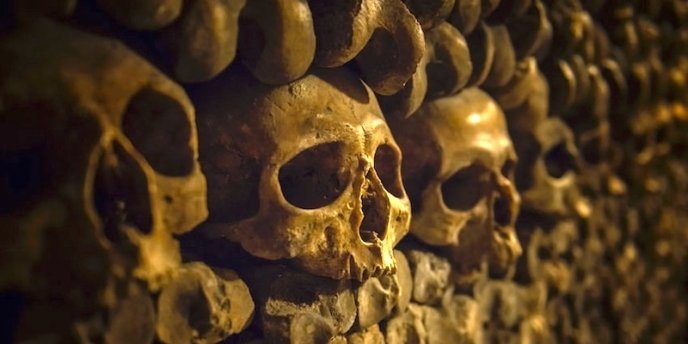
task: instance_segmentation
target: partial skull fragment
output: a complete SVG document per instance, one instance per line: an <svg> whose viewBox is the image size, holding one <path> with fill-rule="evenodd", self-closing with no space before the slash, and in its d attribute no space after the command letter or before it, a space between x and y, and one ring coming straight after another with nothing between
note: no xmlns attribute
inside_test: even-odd
<svg viewBox="0 0 688 344"><path fill-rule="evenodd" d="M163 288L158 300L158 317L156 326L158 338L164 343L179 344L195 342L217 343L230 335L238 333L247 327L253 316L254 305L247 286L233 271L220 269L214 271L203 263L196 262L183 265L174 280Z"/></svg>
<svg viewBox="0 0 688 344"><path fill-rule="evenodd" d="M266 339L272 343L279 342L308 343L325 343L339 335L347 333L355 323L357 311L351 280L333 280L290 269L286 266L276 265L271 265L256 269L254 274L249 280L249 286L256 299L258 310L258 322Z"/></svg>

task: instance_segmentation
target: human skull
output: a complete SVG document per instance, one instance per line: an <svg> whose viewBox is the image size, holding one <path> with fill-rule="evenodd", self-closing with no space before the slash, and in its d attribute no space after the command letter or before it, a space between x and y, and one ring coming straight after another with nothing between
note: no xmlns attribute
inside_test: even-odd
<svg viewBox="0 0 688 344"><path fill-rule="evenodd" d="M153 67L118 42L84 33L44 20L36 21L0 39L0 128L0 151L2 211L0 215L0 256L3 262L0 272L0 289L8 286L28 289L33 297L53 297L81 309L93 306L95 297L110 278L127 279L132 276L147 283L152 290L164 283L180 262L179 246L171 234L189 231L207 216L205 180L197 162L197 146L193 107L182 88L172 82Z"/></svg>
<svg viewBox="0 0 688 344"><path fill-rule="evenodd" d="M198 105L201 161L209 183L209 221L200 228L201 239L238 241L250 254L266 259L289 259L311 273L332 278L364 278L391 272L396 268L392 248L407 232L410 219L410 206L401 183L400 168L401 154L383 118L374 95L362 82L343 70L317 70L312 74L284 86L269 86L260 84L238 67L225 77L189 91Z"/></svg>
<svg viewBox="0 0 688 344"><path fill-rule="evenodd" d="M517 157L508 134L504 114L494 100L478 88L469 88L454 96L435 100L426 104L414 115L408 119L391 122L392 129L404 155L403 174L404 182L411 200L414 213L410 232L426 244L438 246L450 246L454 262L473 267L478 266L489 254L489 260L497 267L506 268L521 254L521 248L515 235L514 224L520 205L520 198L512 183L511 178Z"/></svg>
<svg viewBox="0 0 688 344"><path fill-rule="evenodd" d="M584 217L589 211L589 207L584 197L580 194L576 181L576 173L580 165L580 157L570 130L560 119L552 117L540 122L533 131L530 140L523 140L518 147L522 163L516 168L516 181L523 200L523 209L543 214L559 216L567 216L576 213Z"/></svg>

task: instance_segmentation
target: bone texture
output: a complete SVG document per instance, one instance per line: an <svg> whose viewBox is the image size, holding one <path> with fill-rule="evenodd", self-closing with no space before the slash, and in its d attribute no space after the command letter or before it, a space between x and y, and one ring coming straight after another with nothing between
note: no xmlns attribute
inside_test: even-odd
<svg viewBox="0 0 688 344"><path fill-rule="evenodd" d="M0 307L0 343L426 343L684 343L688 337L688 152L688 3L684 0L629 1L579 0L10 0L0 3Z"/></svg>

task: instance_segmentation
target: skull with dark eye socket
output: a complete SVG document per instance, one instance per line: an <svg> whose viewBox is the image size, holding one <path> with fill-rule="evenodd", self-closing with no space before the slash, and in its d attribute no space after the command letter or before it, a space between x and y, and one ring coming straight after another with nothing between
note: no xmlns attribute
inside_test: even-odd
<svg viewBox="0 0 688 344"><path fill-rule="evenodd" d="M428 102L411 118L390 123L404 155L402 173L413 207L413 218L410 232L426 244L447 247L454 262L467 270L473 270L486 261L496 271L506 271L521 253L521 247L515 235L514 224L520 205L520 199L512 181L517 157L507 131L504 114L494 100L477 88L463 90L457 95Z"/></svg>
<svg viewBox="0 0 688 344"><path fill-rule="evenodd" d="M584 217L589 211L589 206L586 199L580 194L576 178L581 163L579 153L575 145L573 135L570 129L559 118L548 118L537 125L527 139L522 140L517 148L522 161L516 169L516 184L522 195L524 211L533 212L539 214L560 217L566 217L576 214Z"/></svg>
<svg viewBox="0 0 688 344"><path fill-rule="evenodd" d="M204 239L236 241L250 254L266 259L289 259L298 266L314 274L338 279L345 278L364 279L395 271L393 247L407 232L410 219L410 206L401 182L401 154L383 118L373 93L358 79L343 70L317 70L312 74L284 86L269 86L261 84L238 68L230 77L212 82L191 92L198 104L201 162L208 179L210 218L199 230Z"/></svg>
<svg viewBox="0 0 688 344"><path fill-rule="evenodd" d="M0 82L0 171L0 227L4 229L0 235L0 288L26 288L34 299L51 300L52 307L60 312L60 319L40 317L58 321L72 321L75 314L82 318L103 301L99 295L136 281L145 283L149 291L155 291L169 282L181 263L179 247L173 235L190 231L207 217L205 180L197 160L198 149L193 107L183 89L121 43L75 30L47 20L36 20L0 39L0 62L5 68ZM53 325L27 316L26 323L34 335ZM122 301L118 290L110 301Z"/></svg>

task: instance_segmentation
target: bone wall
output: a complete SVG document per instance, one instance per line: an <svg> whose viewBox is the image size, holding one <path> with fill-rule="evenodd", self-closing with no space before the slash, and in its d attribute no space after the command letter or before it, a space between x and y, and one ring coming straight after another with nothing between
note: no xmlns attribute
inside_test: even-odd
<svg viewBox="0 0 688 344"><path fill-rule="evenodd" d="M89 0L0 0L0 318L0 342L15 343L581 343L676 343L688 341L688 26L688 2L679 0Z"/></svg>

